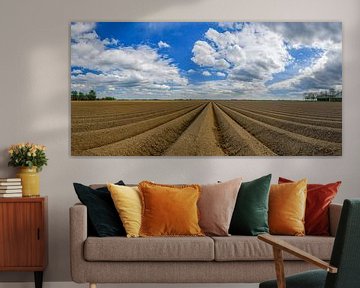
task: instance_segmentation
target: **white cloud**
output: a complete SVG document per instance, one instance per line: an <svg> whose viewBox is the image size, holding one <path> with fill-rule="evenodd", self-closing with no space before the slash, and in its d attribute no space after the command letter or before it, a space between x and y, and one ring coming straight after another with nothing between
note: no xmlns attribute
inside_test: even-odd
<svg viewBox="0 0 360 288"><path fill-rule="evenodd" d="M193 48L193 62L203 67L207 67L218 70L221 72L227 72L229 79L236 81L243 81L247 82L260 81L264 82L271 79L273 74L284 71L287 64L292 59L287 50L282 36L272 31L265 26L258 23L251 23L243 26L242 31L231 31L219 32L214 29L210 28L205 34L206 41L197 41Z"/></svg>
<svg viewBox="0 0 360 288"><path fill-rule="evenodd" d="M168 43L161 41L158 42L158 47L161 48L167 48L171 47Z"/></svg>
<svg viewBox="0 0 360 288"><path fill-rule="evenodd" d="M267 93L267 89L264 84L259 82L255 83L249 82L234 82L225 78L224 80L218 80L208 81L202 82L198 84L192 84L188 85L184 91L188 97L197 99L213 97L216 99L250 98L265 96L266 97ZM256 93L253 92L256 91Z"/></svg>
<svg viewBox="0 0 360 288"><path fill-rule="evenodd" d="M282 35L287 42L293 47L298 47L307 46L325 48L331 48L331 45L335 43L341 43L342 39L342 26L341 22L268 22L263 24L270 28L273 31Z"/></svg>
<svg viewBox="0 0 360 288"><path fill-rule="evenodd" d="M221 28L225 30L238 30L243 28L244 24L243 22L220 22L219 21L218 26Z"/></svg>
<svg viewBox="0 0 360 288"><path fill-rule="evenodd" d="M74 74L82 74L83 73L82 70L78 69L74 69L76 70L72 70L71 73Z"/></svg>
<svg viewBox="0 0 360 288"><path fill-rule="evenodd" d="M281 35L292 47L307 46L318 46L328 45L331 43L340 43L342 40L342 22L257 22L259 23L254 22L250 24L259 24L268 27L272 31ZM224 30L240 30L249 24L242 22L219 22L218 26Z"/></svg>
<svg viewBox="0 0 360 288"><path fill-rule="evenodd" d="M87 34L91 32L95 29L96 25L96 23L92 22L76 22L71 24L71 38L76 40L80 36Z"/></svg>
<svg viewBox="0 0 360 288"><path fill-rule="evenodd" d="M118 45L119 43L120 42L116 39L113 38L109 39L107 38L102 41L104 45L108 46L109 45Z"/></svg>
<svg viewBox="0 0 360 288"><path fill-rule="evenodd" d="M332 88L341 89L342 87L342 58L341 45L334 44L332 49L325 51L321 57L317 59L309 66L299 70L297 75L289 79L275 83L269 86L269 90L296 90L304 92L309 91L313 91Z"/></svg>
<svg viewBox="0 0 360 288"><path fill-rule="evenodd" d="M95 71L96 73L91 72L72 76L72 86L84 90L94 89L98 91L101 90L107 90L105 85L112 85L112 87L125 88L141 86L142 85L148 89L160 89L162 90L170 85L174 87L187 85L187 79L180 75L180 70L170 59L159 54L157 50L145 45L135 46L121 46L108 48L107 45L117 45L118 41L114 39L101 39L94 30L95 26L88 23L76 23L71 25L72 32L71 55L71 65L84 68ZM166 44L164 41L162 45Z"/></svg>
<svg viewBox="0 0 360 288"><path fill-rule="evenodd" d="M297 23L286 26L290 23L251 23L221 22L216 30L211 28L192 47L192 61L200 67L181 71L173 61L160 53L161 49L171 47L167 42L159 41L155 49L147 45L125 46L115 39L101 39L95 30L95 23L75 23L71 25L71 65L76 68L71 73L72 89L84 91L94 89L101 95L129 98L207 98L211 97L223 99L265 97L276 98L276 93L286 91L288 96L298 95L302 92L333 87L339 88L342 84L341 51L341 26L321 24L306 25ZM298 70L296 75L288 79L271 84L267 84L277 73L284 72L293 59L288 50L302 47L317 47L321 49L321 57L315 58L312 63L306 67ZM208 76L199 82L189 84L187 78L194 74ZM214 80L211 75L221 77Z"/></svg>
<svg viewBox="0 0 360 288"><path fill-rule="evenodd" d="M219 69L225 69L229 67L230 65L210 44L204 41L203 41L198 40L195 44L192 50L194 56L191 59L192 61L200 66L205 67L211 67Z"/></svg>
<svg viewBox="0 0 360 288"><path fill-rule="evenodd" d="M208 81L201 86L201 91L230 90L234 94L249 95L253 93L265 95L274 95L273 93L280 90L296 93L312 90L327 89L331 87L341 87L342 83L341 50L341 23L247 23L221 22L218 27L228 31L220 31L210 28L205 34L205 39L197 41L193 48L193 61L200 66L211 69L216 75L226 76L225 80L215 81ZM312 64L302 69L299 69L297 74L291 78L270 85L266 84L278 73L285 72L287 67L294 60L288 50L296 49L306 47L321 49L322 56L313 60ZM226 65L219 65L223 60Z"/></svg>

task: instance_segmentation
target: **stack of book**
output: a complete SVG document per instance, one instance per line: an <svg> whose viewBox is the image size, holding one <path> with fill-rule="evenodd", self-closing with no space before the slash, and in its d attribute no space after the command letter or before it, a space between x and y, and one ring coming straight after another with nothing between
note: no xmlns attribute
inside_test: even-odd
<svg viewBox="0 0 360 288"><path fill-rule="evenodd" d="M19 178L0 178L0 198L11 197L22 197L22 190L21 179Z"/></svg>

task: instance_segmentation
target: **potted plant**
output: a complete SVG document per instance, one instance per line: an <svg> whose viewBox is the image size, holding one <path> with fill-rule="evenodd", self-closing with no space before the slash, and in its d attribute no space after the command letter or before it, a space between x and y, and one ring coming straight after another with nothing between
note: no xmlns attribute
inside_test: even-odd
<svg viewBox="0 0 360 288"><path fill-rule="evenodd" d="M8 151L10 156L10 160L7 166L20 167L16 176L21 178L22 186L22 193L24 197L40 196L39 181L39 173L42 169L43 166L47 165L48 160L45 153L46 147L43 145L39 145L31 143L22 143L10 146Z"/></svg>

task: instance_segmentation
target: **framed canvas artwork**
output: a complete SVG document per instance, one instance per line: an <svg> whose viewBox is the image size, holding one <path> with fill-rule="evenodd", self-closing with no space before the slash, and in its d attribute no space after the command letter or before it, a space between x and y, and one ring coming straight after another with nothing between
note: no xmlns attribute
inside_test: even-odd
<svg viewBox="0 0 360 288"><path fill-rule="evenodd" d="M71 155L76 156L337 156L342 155L342 24L338 22L72 22L70 46L71 54Z"/></svg>

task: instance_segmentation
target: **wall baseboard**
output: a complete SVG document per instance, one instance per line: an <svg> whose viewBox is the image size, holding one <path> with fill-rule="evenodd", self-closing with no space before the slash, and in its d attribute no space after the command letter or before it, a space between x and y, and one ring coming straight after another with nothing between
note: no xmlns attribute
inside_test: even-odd
<svg viewBox="0 0 360 288"><path fill-rule="evenodd" d="M202 283L204 284L98 284L96 288L158 288L236 288L258 288L258 284L254 283L255 284L240 284L236 283L232 284L220 284L216 283L212 284ZM44 282L43 288L85 288L89 287L88 284L78 284L71 282ZM28 282L2 282L0 284L0 288L33 288L35 283Z"/></svg>

